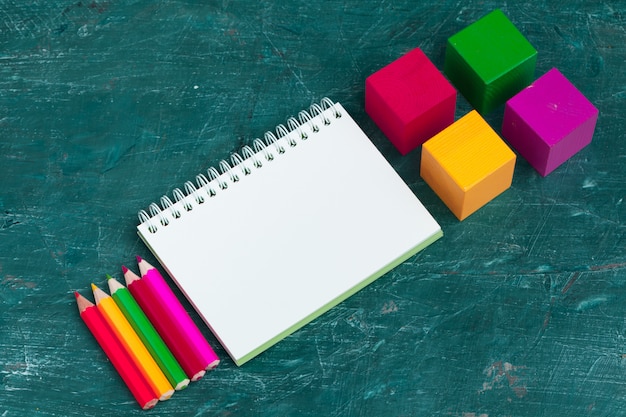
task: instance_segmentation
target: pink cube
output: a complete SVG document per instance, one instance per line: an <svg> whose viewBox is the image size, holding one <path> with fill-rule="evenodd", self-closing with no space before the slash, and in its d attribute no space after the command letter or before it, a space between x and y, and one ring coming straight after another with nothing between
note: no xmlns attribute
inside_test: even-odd
<svg viewBox="0 0 626 417"><path fill-rule="evenodd" d="M456 90L418 47L368 77L365 86L365 107L366 111L382 131L401 153L405 155L454 122L456 99Z"/></svg>
<svg viewBox="0 0 626 417"><path fill-rule="evenodd" d="M598 109L572 84L554 67L528 87L517 94L506 103L501 134L518 153L523 157L543 176L547 175L591 142L598 116Z"/></svg>

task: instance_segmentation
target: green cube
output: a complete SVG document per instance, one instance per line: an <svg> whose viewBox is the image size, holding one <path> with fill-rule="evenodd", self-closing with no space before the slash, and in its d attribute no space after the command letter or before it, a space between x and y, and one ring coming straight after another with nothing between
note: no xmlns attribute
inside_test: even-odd
<svg viewBox="0 0 626 417"><path fill-rule="evenodd" d="M536 50L500 10L495 10L448 38L444 68L444 73L475 109L482 114L486 114L503 104L533 81L537 55Z"/></svg>

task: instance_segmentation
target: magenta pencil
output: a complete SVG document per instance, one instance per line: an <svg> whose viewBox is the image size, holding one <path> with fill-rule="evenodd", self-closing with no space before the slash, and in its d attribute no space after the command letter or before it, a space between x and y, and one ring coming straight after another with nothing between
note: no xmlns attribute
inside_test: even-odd
<svg viewBox="0 0 626 417"><path fill-rule="evenodd" d="M179 323L185 334L191 339L191 343L202 358L206 364L205 369L209 370L214 368L219 364L220 360L207 341L161 275L158 270L141 257L137 256L138 265L143 279L148 286L152 288L157 296L170 311L175 320Z"/></svg>

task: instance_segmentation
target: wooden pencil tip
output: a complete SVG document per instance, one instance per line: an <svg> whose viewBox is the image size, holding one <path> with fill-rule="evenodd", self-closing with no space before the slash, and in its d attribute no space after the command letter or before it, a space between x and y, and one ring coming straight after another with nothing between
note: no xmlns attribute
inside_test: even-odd
<svg viewBox="0 0 626 417"><path fill-rule="evenodd" d="M119 289L123 288L122 284L118 281L112 277L110 277L107 282L109 289L110 294L112 295L118 291Z"/></svg>
<svg viewBox="0 0 626 417"><path fill-rule="evenodd" d="M142 258L138 255L136 255L136 259L139 264L142 260Z"/></svg>
<svg viewBox="0 0 626 417"><path fill-rule="evenodd" d="M121 267L124 274L126 274L129 270L126 266L122 265L122 267Z"/></svg>
<svg viewBox="0 0 626 417"><path fill-rule="evenodd" d="M152 269L152 265L150 264L145 260L138 257L139 260L138 263L139 270L142 277L146 274L148 270Z"/></svg>
<svg viewBox="0 0 626 417"><path fill-rule="evenodd" d="M114 279L113 278L110 274L106 274L107 281L108 280Z"/></svg>
<svg viewBox="0 0 626 417"><path fill-rule="evenodd" d="M99 304L101 300L108 297L108 295L101 289L94 284L92 282L91 286L94 295L94 299L97 305Z"/></svg>
<svg viewBox="0 0 626 417"><path fill-rule="evenodd" d="M141 279L137 274L125 267L124 268L124 279L127 287L135 281Z"/></svg>
<svg viewBox="0 0 626 417"><path fill-rule="evenodd" d="M77 304L79 312L80 313L81 313L88 308L94 305L92 303L79 293L76 290L75 295Z"/></svg>

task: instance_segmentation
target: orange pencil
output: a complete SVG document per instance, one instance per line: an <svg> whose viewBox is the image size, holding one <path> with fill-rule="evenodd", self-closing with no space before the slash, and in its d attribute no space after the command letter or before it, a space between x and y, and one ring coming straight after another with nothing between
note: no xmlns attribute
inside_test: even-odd
<svg viewBox="0 0 626 417"><path fill-rule="evenodd" d="M77 292L75 294L80 316L83 320L131 392L142 409L146 410L154 407L159 400L156 396L144 376L134 364L122 345L95 305Z"/></svg>
<svg viewBox="0 0 626 417"><path fill-rule="evenodd" d="M112 297L96 286L92 283L92 288L98 309L121 342L129 352L132 359L145 376L148 382L160 400L166 400L170 398L175 391L151 355L117 305Z"/></svg>

